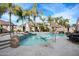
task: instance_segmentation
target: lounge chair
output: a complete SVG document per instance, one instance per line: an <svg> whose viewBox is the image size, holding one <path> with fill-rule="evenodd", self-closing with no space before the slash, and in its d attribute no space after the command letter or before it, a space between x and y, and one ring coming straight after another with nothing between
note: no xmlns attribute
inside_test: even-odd
<svg viewBox="0 0 79 59"><path fill-rule="evenodd" d="M77 42L79 42L79 33L70 33L72 34L67 34L67 37L69 37L69 40Z"/></svg>
<svg viewBox="0 0 79 59"><path fill-rule="evenodd" d="M62 31L60 31L59 34L64 34L64 32Z"/></svg>

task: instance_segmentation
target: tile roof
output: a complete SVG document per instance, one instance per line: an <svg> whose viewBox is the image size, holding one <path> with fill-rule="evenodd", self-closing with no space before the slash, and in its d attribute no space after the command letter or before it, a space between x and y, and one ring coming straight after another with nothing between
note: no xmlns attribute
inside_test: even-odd
<svg viewBox="0 0 79 59"><path fill-rule="evenodd" d="M5 21L0 19L0 25L4 25L9 26L10 22ZM11 25L14 25L12 22Z"/></svg>

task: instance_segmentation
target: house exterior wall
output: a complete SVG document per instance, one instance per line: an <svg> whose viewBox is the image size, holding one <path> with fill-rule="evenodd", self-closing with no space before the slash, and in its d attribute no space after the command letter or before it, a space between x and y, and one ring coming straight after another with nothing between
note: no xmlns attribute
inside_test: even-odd
<svg viewBox="0 0 79 59"><path fill-rule="evenodd" d="M75 29L75 27L70 27L69 32L73 33Z"/></svg>
<svg viewBox="0 0 79 59"><path fill-rule="evenodd" d="M79 21L76 26L77 31L79 31Z"/></svg>
<svg viewBox="0 0 79 59"><path fill-rule="evenodd" d="M79 19L78 17L76 24L76 30L79 31Z"/></svg>
<svg viewBox="0 0 79 59"><path fill-rule="evenodd" d="M5 32L9 32L10 31L10 26L9 26L5 25L3 25L3 30L1 31ZM13 26L11 26L12 27L14 27L13 30L17 29Z"/></svg>
<svg viewBox="0 0 79 59"><path fill-rule="evenodd" d="M30 28L28 22L25 27L25 31L30 31Z"/></svg>
<svg viewBox="0 0 79 59"><path fill-rule="evenodd" d="M56 28L57 33L58 32L61 32L62 31L66 33L67 32L67 28L63 27L58 27L60 28Z"/></svg>
<svg viewBox="0 0 79 59"><path fill-rule="evenodd" d="M8 32L10 30L9 27L10 26L4 26L3 24L3 28L2 32Z"/></svg>

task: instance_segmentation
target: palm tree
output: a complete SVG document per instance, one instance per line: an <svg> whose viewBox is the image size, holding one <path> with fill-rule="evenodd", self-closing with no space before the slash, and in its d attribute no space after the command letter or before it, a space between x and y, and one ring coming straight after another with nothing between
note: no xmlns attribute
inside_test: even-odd
<svg viewBox="0 0 79 59"><path fill-rule="evenodd" d="M14 15L18 16L17 22L22 21L22 23L23 33L25 31L24 22L25 18L24 14L24 10L19 6L17 6L13 9L14 11L13 10Z"/></svg>
<svg viewBox="0 0 79 59"><path fill-rule="evenodd" d="M51 16L48 16L48 20L47 20L51 27L52 23L53 20Z"/></svg>
<svg viewBox="0 0 79 59"><path fill-rule="evenodd" d="M9 15L9 21L10 33L10 39L11 37L11 29L12 31L11 24L11 18L13 10L13 8L16 6L14 4L10 3L2 3L2 5L8 13Z"/></svg>
<svg viewBox="0 0 79 59"><path fill-rule="evenodd" d="M24 12L23 12L23 16L25 16L26 20L27 21L28 18L28 25L33 20L29 18L32 16L32 11L31 10L24 10ZM31 31L30 25L29 27ZM27 23L27 22L26 22ZM33 22L32 23L33 23Z"/></svg>
<svg viewBox="0 0 79 59"><path fill-rule="evenodd" d="M50 26L50 31L52 31L52 22L54 21L52 17L50 16L48 16L48 20L47 20Z"/></svg>
<svg viewBox="0 0 79 59"><path fill-rule="evenodd" d="M61 25L65 27L67 27L69 23L69 19L65 19L61 17L60 17L59 21L59 25Z"/></svg>
<svg viewBox="0 0 79 59"><path fill-rule="evenodd" d="M65 19L63 20L63 24L66 28L67 27L69 23L69 19Z"/></svg>
<svg viewBox="0 0 79 59"><path fill-rule="evenodd" d="M35 32L37 30L36 21L36 17L37 17L41 14L43 14L43 12L38 10L37 8L37 4L35 3L32 8L32 14L34 22Z"/></svg>
<svg viewBox="0 0 79 59"><path fill-rule="evenodd" d="M69 31L69 27L70 27L69 23L69 19L64 19L63 22L64 27L67 28L68 33Z"/></svg>
<svg viewBox="0 0 79 59"><path fill-rule="evenodd" d="M0 19L1 17L6 11L5 5L4 7L1 2L0 7ZM0 25L0 33L2 33L2 25Z"/></svg>
<svg viewBox="0 0 79 59"><path fill-rule="evenodd" d="M59 23L58 24L62 26L63 26L68 29L68 33L69 31L69 25L70 27L69 23L69 19L65 19L62 17L59 18Z"/></svg>
<svg viewBox="0 0 79 59"><path fill-rule="evenodd" d="M37 9L38 7L37 3L34 3L34 4L31 10L32 12L33 19L35 24L34 23L35 31L37 27L36 24L36 17L37 17L41 14L43 14L43 12Z"/></svg>
<svg viewBox="0 0 79 59"><path fill-rule="evenodd" d="M30 20L30 16L32 15L32 11L30 10L24 10L23 12L23 16L25 16L28 20L29 22Z"/></svg>
<svg viewBox="0 0 79 59"><path fill-rule="evenodd" d="M36 18L38 13L37 10L37 4L35 3L32 8L32 14L34 22L35 32L36 30L37 27L36 26Z"/></svg>
<svg viewBox="0 0 79 59"><path fill-rule="evenodd" d="M55 17L54 20L54 22L58 24L59 20L59 17Z"/></svg>
<svg viewBox="0 0 79 59"><path fill-rule="evenodd" d="M35 3L32 8L32 14L34 17L34 22L35 20L35 19L38 13L37 8L37 4Z"/></svg>
<svg viewBox="0 0 79 59"><path fill-rule="evenodd" d="M63 26L63 17L61 17L63 16L59 17L59 21L58 24L62 26Z"/></svg>
<svg viewBox="0 0 79 59"><path fill-rule="evenodd" d="M0 19L1 17L6 11L5 5L4 7L2 3L0 3Z"/></svg>
<svg viewBox="0 0 79 59"><path fill-rule="evenodd" d="M40 18L40 19L43 23L42 22L43 28L43 30L46 29L46 25L45 18L44 19L41 15Z"/></svg>

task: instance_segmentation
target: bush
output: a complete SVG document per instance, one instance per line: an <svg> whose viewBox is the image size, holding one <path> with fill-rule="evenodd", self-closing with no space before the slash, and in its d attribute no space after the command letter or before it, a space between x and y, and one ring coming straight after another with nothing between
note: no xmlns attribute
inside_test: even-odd
<svg viewBox="0 0 79 59"><path fill-rule="evenodd" d="M17 31L18 32L22 32L19 28Z"/></svg>

